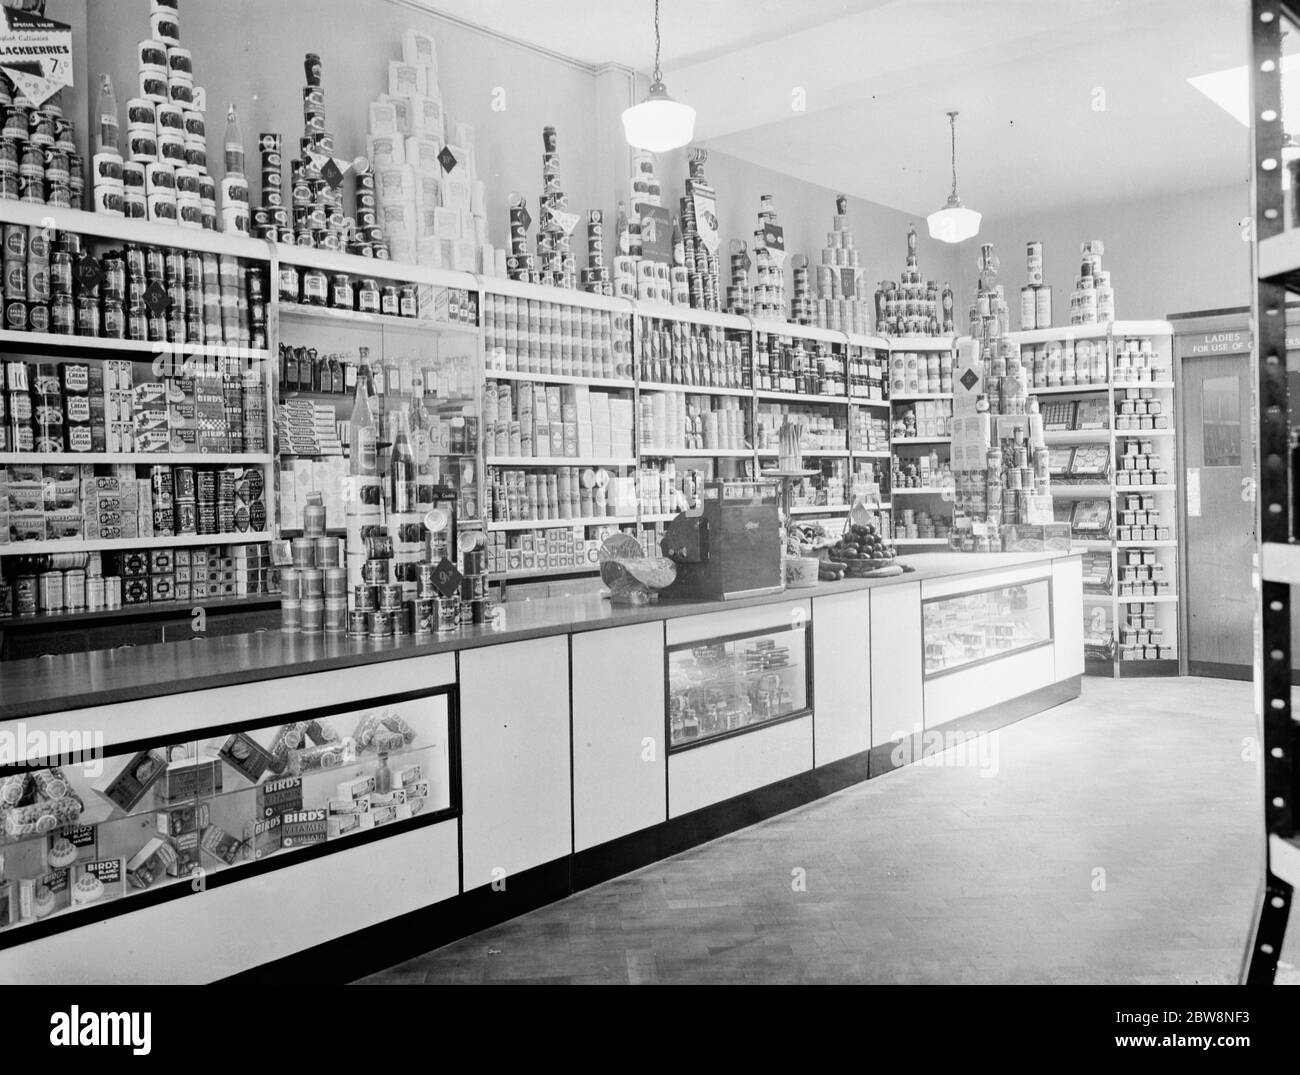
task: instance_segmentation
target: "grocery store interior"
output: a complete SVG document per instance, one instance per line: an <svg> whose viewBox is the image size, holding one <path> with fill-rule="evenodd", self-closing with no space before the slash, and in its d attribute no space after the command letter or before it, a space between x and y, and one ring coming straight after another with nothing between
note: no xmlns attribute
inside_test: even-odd
<svg viewBox="0 0 1300 1075"><path fill-rule="evenodd" d="M0 232L0 982L11 984L354 982L394 984L1300 983L1300 922L1289 923L1297 844L1292 583L1300 583L1292 494L1299 387L1300 151L1298 21L1280 0L745 0L525 4L519 0L0 0Z"/></svg>

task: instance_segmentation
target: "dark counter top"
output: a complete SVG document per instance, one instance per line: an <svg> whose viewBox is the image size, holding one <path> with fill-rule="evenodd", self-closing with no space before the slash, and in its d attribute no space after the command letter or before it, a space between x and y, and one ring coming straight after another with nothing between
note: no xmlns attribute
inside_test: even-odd
<svg viewBox="0 0 1300 1075"><path fill-rule="evenodd" d="M338 636L310 636L267 631L0 663L0 722L77 708L122 704L136 700L353 667L531 639L806 599L931 579L981 574L1001 569L1051 561L1078 553L1047 552L982 554L930 553L902 558L916 571L884 579L851 579L773 595L722 602L658 602L638 607L613 606L597 592L578 596L506 601L494 624L463 628L453 635L375 641Z"/></svg>

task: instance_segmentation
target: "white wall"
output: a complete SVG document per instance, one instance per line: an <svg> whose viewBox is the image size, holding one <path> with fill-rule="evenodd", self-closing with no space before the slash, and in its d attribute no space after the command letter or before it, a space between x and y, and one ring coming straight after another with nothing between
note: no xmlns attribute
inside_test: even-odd
<svg viewBox="0 0 1300 1075"><path fill-rule="evenodd" d="M1019 289L1025 282L1024 251L1027 240L1044 242L1045 280L1053 288L1054 324L1068 324L1069 300L1078 268L1079 242L1099 238L1106 244L1101 266L1110 272L1116 298L1116 316L1121 319L1160 319L1174 313L1249 305L1251 294L1250 246L1241 239L1238 221L1252 213L1248 183L1151 201L1106 205L1030 216L984 221L980 239L993 242L1001 261L1000 277L1005 284L1013 329L1019 327ZM973 294L974 269L966 270L967 294Z"/></svg>

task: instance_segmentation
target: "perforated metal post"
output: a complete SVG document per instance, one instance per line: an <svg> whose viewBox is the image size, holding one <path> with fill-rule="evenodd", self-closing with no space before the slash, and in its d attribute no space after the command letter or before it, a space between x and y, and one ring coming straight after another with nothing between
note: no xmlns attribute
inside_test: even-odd
<svg viewBox="0 0 1300 1075"><path fill-rule="evenodd" d="M1259 539L1266 543L1289 543L1289 419L1287 395L1285 309L1287 286L1282 279L1258 278L1254 309L1259 408ZM1262 580L1262 715L1264 750L1264 814L1268 835L1294 837L1295 733L1291 712L1290 584ZM1282 233L1284 226L1282 171L1283 118L1281 81L1282 21L1293 16L1279 0L1251 0L1252 77L1252 156L1255 202L1255 235L1258 242ZM1273 981L1286 929L1292 896L1291 886L1273 874L1270 861L1244 976L1247 984L1269 984Z"/></svg>

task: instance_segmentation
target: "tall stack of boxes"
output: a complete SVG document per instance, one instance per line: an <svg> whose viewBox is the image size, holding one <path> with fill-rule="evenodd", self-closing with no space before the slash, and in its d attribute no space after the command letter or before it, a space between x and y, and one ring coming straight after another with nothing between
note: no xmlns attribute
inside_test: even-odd
<svg viewBox="0 0 1300 1075"><path fill-rule="evenodd" d="M684 259L688 299L691 308L715 311L720 310L719 257L720 244L716 211L716 193L704 174L707 150L693 147L689 153L685 195L680 201Z"/></svg>
<svg viewBox="0 0 1300 1075"><path fill-rule="evenodd" d="M475 181L473 126L447 121L438 84L436 45L432 35L410 29L403 34L402 59L388 63L388 91L370 105L367 156L374 173L381 231L394 261L460 271L493 273L496 261L487 240L484 184Z"/></svg>

